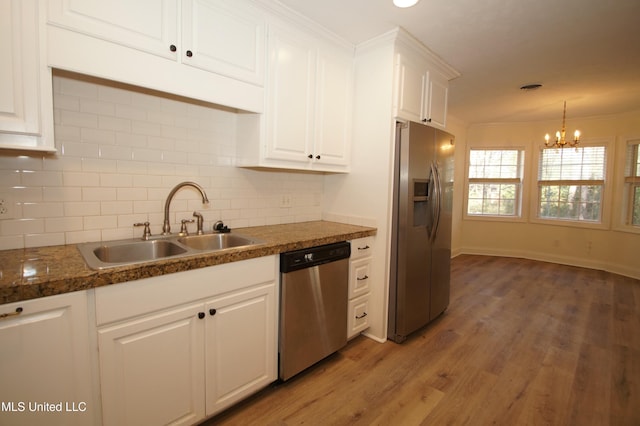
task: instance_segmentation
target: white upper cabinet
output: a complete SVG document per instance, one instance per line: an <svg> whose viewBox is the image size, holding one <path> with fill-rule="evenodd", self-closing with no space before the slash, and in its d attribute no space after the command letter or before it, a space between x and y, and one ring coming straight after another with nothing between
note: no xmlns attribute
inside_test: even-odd
<svg viewBox="0 0 640 426"><path fill-rule="evenodd" d="M418 58L404 54L397 54L396 71L397 75L396 116L413 121L423 121L424 85L425 76L428 80L428 74L425 63Z"/></svg>
<svg viewBox="0 0 640 426"><path fill-rule="evenodd" d="M249 167L265 167L326 172L348 172L350 161L350 145L353 66L353 53L352 49L281 22L270 24L268 32L268 68L266 104L262 127L259 133L259 141L239 138L238 165Z"/></svg>
<svg viewBox="0 0 640 426"><path fill-rule="evenodd" d="M426 102L423 108L425 112L424 117L433 125L438 127L445 128L446 124L447 111L448 93L449 84L447 79L439 73L434 72L430 72L428 80L428 97L426 98Z"/></svg>
<svg viewBox="0 0 640 426"><path fill-rule="evenodd" d="M264 13L249 0L236 0L232 2L221 0L114 0L49 0L47 35L49 40L48 59L50 66L180 95L254 112L262 112L264 100L264 62L266 19Z"/></svg>
<svg viewBox="0 0 640 426"><path fill-rule="evenodd" d="M260 14L254 9L241 2L231 2L219 0L182 0L182 47L184 51L183 62L187 64L259 85L264 85L264 61L265 27L264 20Z"/></svg>
<svg viewBox="0 0 640 426"><path fill-rule="evenodd" d="M315 133L313 153L315 162L320 165L328 165L349 168L350 150L352 98L353 58L350 51L326 49L319 52L318 57L316 85L316 98Z"/></svg>
<svg viewBox="0 0 640 426"><path fill-rule="evenodd" d="M39 26L39 14L36 0L0 0L0 51L3 59L0 63L0 148L22 149L46 151L55 151L53 135L53 118L51 74L41 60L41 46Z"/></svg>
<svg viewBox="0 0 640 426"><path fill-rule="evenodd" d="M50 0L49 5L49 22L89 35L168 58L175 59L177 56L179 15L178 0L138 0L134 1L120 0L105 1L101 0ZM171 44L176 48L171 50Z"/></svg>
<svg viewBox="0 0 640 426"><path fill-rule="evenodd" d="M142 0L133 2L125 0L102 1L98 0L67 1L54 0L50 4L49 21L56 24L82 33L194 66L199 68L256 84L263 85L264 21L258 12L241 1L231 3L220 0Z"/></svg>
<svg viewBox="0 0 640 426"><path fill-rule="evenodd" d="M313 138L314 102L316 51L311 40L302 34L291 33L286 30L271 26L269 33L269 70L266 113L267 117L266 127L268 151L266 157L272 159L299 162L306 166L308 156L313 148Z"/></svg>
<svg viewBox="0 0 640 426"><path fill-rule="evenodd" d="M396 80L394 108L396 118L426 123L435 127L446 128L446 123L449 80L460 75L412 38L401 32L396 47Z"/></svg>

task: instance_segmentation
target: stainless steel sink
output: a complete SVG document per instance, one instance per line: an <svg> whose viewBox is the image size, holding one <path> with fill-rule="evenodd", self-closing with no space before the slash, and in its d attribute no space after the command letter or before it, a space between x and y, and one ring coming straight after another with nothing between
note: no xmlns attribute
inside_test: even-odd
<svg viewBox="0 0 640 426"><path fill-rule="evenodd" d="M209 253L237 247L244 247L264 243L259 240L237 234L225 233L210 234L181 237L175 236L163 237L147 240L122 240L79 244L78 248L90 269L101 270L119 266L130 265L192 255Z"/></svg>
<svg viewBox="0 0 640 426"><path fill-rule="evenodd" d="M91 243L87 243L78 245L80 252L91 269L102 269L119 266L153 261L188 254L188 248L182 246L172 241L163 239L145 241L139 240L131 240Z"/></svg>
<svg viewBox="0 0 640 426"><path fill-rule="evenodd" d="M164 240L154 240L150 241L133 242L128 244L110 245L105 244L93 250L93 252L98 259L103 262L108 263L136 262L154 260L186 253L186 249L174 243Z"/></svg>
<svg viewBox="0 0 640 426"><path fill-rule="evenodd" d="M247 246L261 243L261 241L237 234L227 233L220 233L218 234L210 234L181 237L177 239L178 242L190 248L198 250L213 250L213 251L231 248Z"/></svg>

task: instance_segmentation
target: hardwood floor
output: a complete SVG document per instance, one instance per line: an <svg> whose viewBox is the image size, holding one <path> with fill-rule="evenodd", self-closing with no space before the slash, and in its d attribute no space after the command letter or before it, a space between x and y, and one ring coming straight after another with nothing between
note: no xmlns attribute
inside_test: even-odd
<svg viewBox="0 0 640 426"><path fill-rule="evenodd" d="M276 384L237 406L208 421L203 425L418 425L640 425L640 281L599 271L519 259L462 255L452 261L452 290L450 306L443 316L399 345L392 342L381 344L361 336L353 340L341 351L285 383Z"/></svg>

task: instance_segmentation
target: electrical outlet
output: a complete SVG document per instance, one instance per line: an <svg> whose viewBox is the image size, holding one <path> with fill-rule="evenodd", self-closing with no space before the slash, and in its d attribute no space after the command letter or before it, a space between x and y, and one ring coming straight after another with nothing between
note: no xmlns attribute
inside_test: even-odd
<svg viewBox="0 0 640 426"><path fill-rule="evenodd" d="M14 218L14 202L13 198L10 194L6 193L0 193L0 219L10 219Z"/></svg>
<svg viewBox="0 0 640 426"><path fill-rule="evenodd" d="M290 194L286 194L281 196L280 205L280 207L285 208L293 207L292 206L292 198Z"/></svg>

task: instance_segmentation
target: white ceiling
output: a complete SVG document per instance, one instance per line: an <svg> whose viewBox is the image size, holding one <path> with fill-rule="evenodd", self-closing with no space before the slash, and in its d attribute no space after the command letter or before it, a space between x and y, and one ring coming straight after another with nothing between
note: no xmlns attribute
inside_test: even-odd
<svg viewBox="0 0 640 426"><path fill-rule="evenodd" d="M346 40L358 44L399 26L403 27L462 74L450 83L449 114L470 123L546 120L561 117L563 101L567 100L567 118L593 116L640 110L640 0L422 0L413 8L399 9L393 6L391 0L280 0L283 4L321 24ZM544 86L537 91L525 92L519 89L523 84L540 83Z"/></svg>

